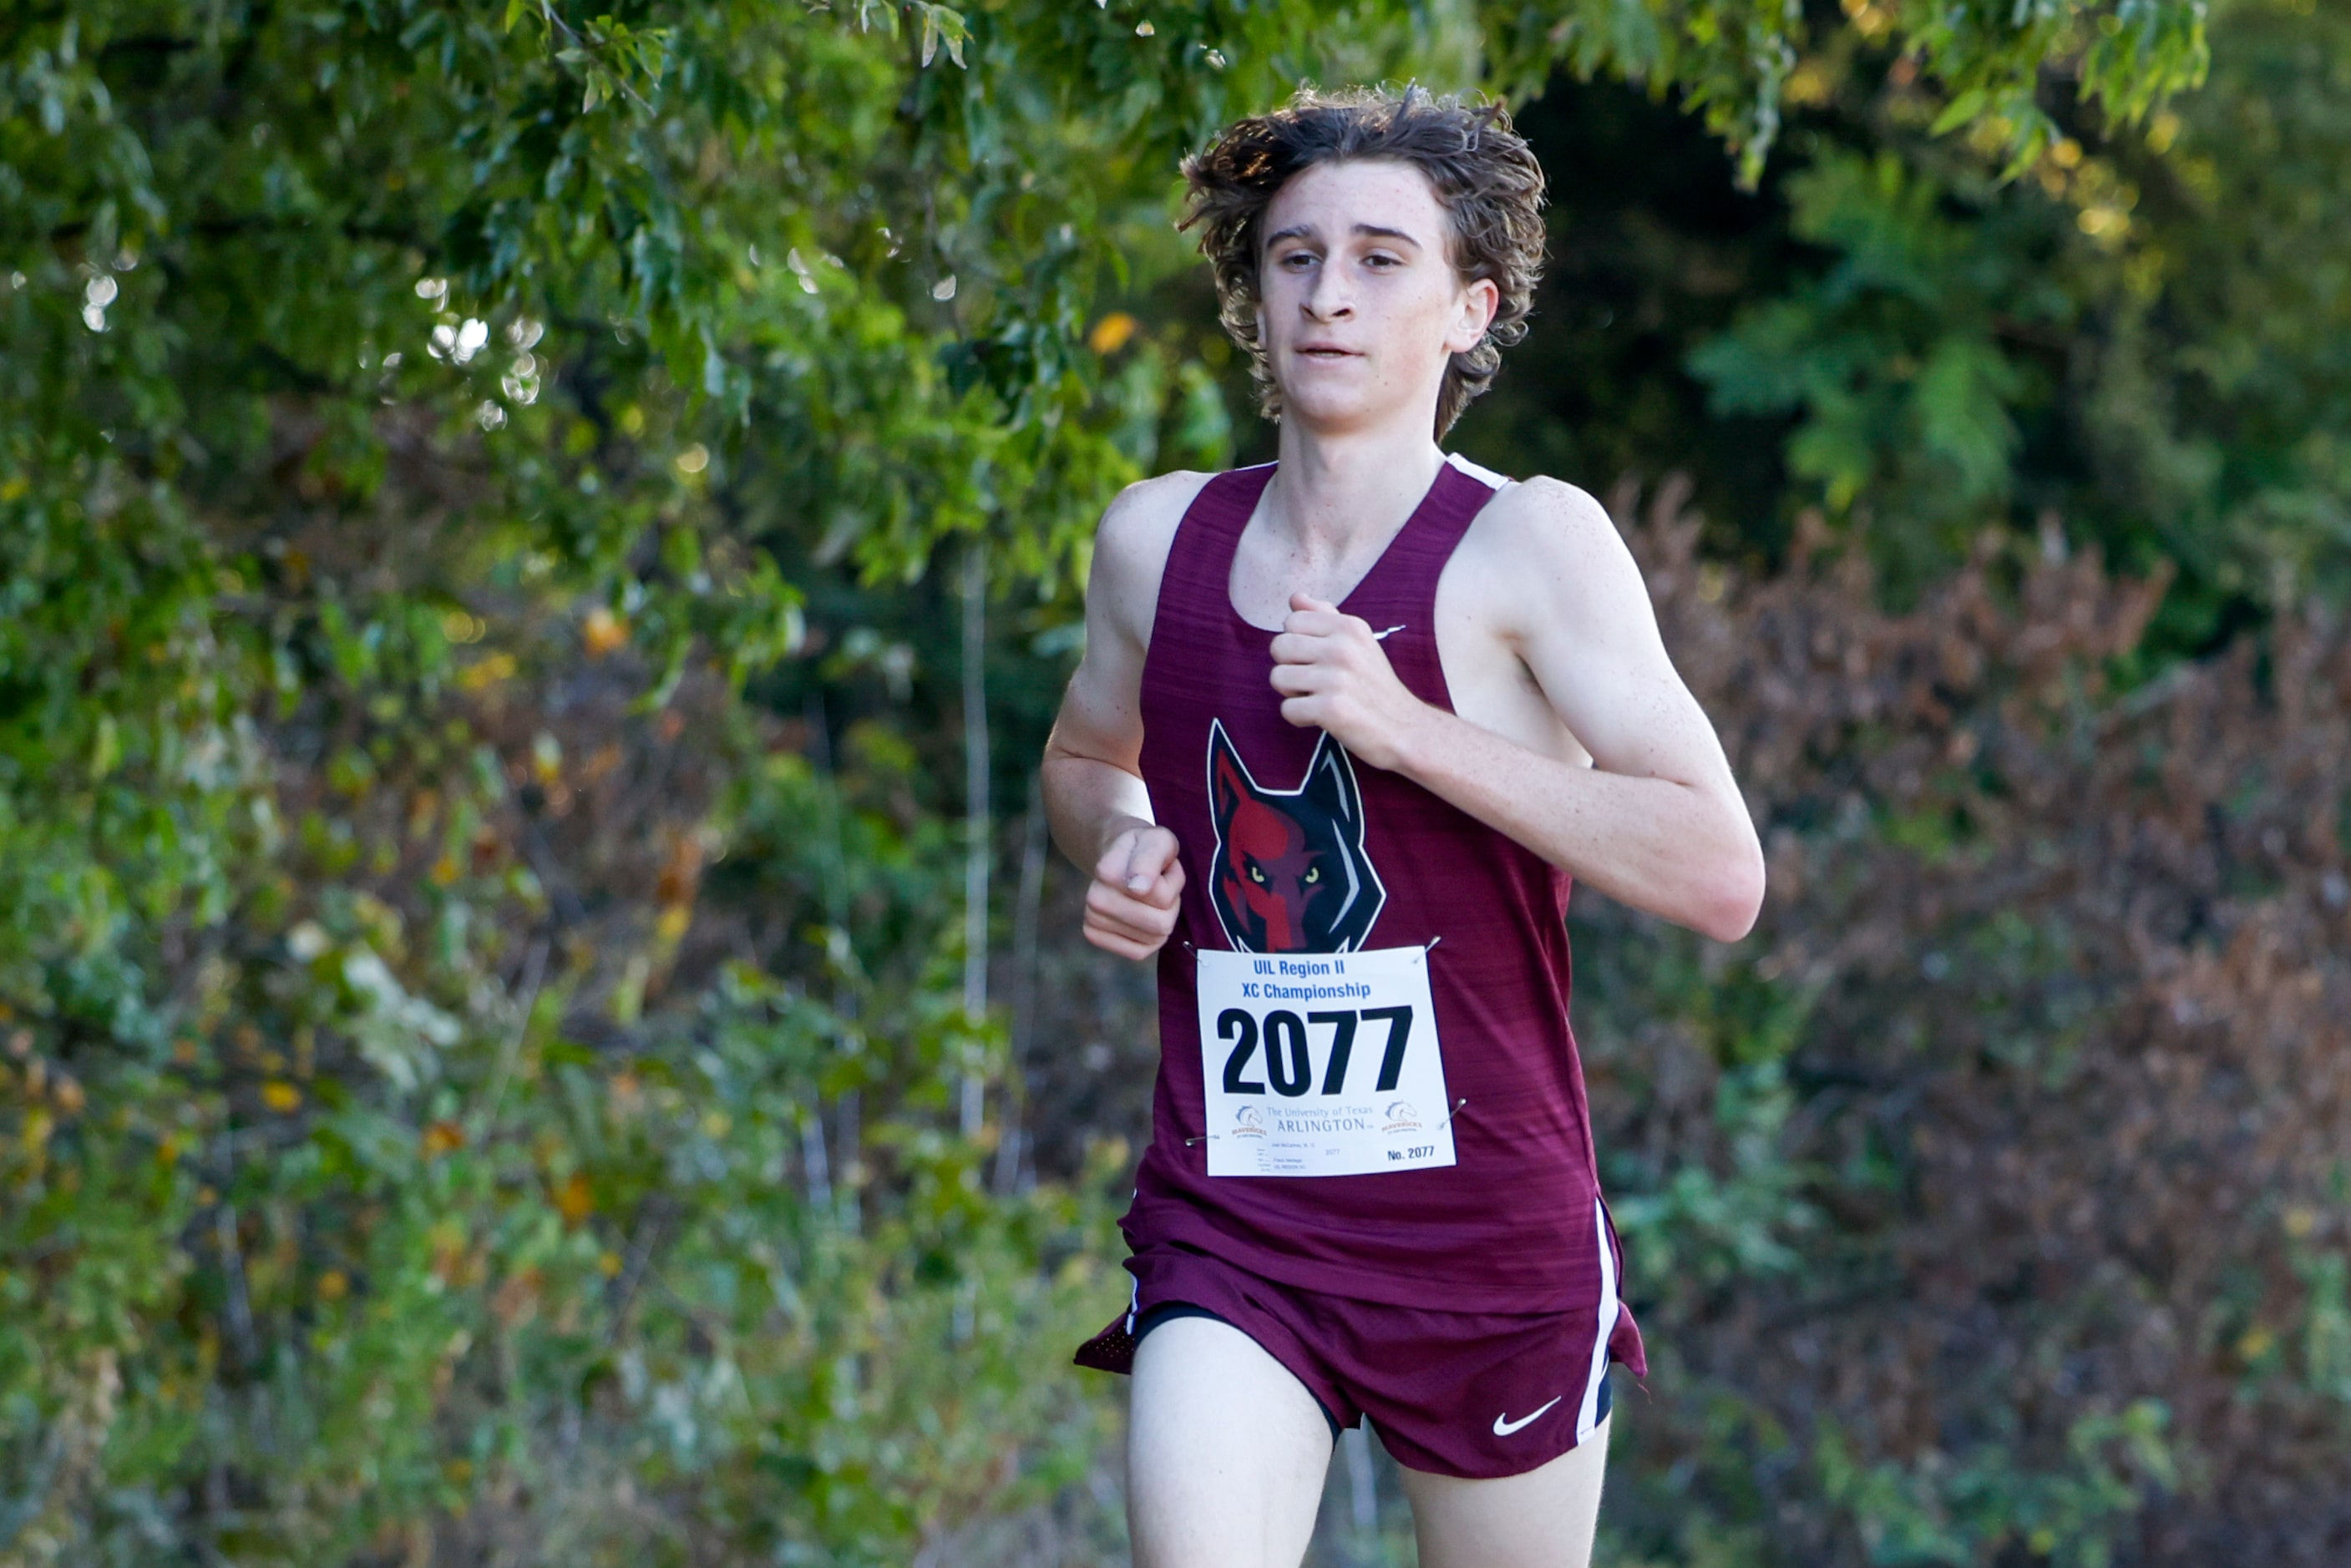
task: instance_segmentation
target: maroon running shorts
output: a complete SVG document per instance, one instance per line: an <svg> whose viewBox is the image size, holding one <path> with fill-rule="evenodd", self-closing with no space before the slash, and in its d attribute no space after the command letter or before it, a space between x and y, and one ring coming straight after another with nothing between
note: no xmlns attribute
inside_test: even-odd
<svg viewBox="0 0 2351 1568"><path fill-rule="evenodd" d="M1292 1374L1316 1399L1335 1430L1368 1417L1393 1458L1414 1470L1469 1479L1499 1478L1531 1471L1580 1445L1610 1411L1607 1367L1611 1339L1634 1333L1607 1278L1591 1307L1537 1314L1466 1314L1391 1305L1317 1293L1268 1281L1190 1247L1163 1242L1128 1260L1135 1280L1132 1307L1075 1355L1077 1366L1127 1374L1140 1336L1176 1315L1205 1315L1228 1323L1248 1335Z"/></svg>

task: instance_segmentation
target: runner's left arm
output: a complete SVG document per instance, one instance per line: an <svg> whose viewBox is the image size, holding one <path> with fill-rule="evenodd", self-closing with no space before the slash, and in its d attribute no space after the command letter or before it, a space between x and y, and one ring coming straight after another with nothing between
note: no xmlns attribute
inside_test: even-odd
<svg viewBox="0 0 2351 1568"><path fill-rule="evenodd" d="M1395 769L1612 898L1723 940L1736 940L1750 929L1761 906L1765 871L1754 827L1711 725L1669 661L1638 566L1604 511L1580 490L1540 480L1513 489L1510 511L1497 518L1507 570L1491 573L1489 614L1568 729L1593 758L1592 766L1550 757L1419 700L1401 684L1366 624L1302 596L1274 650L1285 718L1328 730L1366 763Z"/></svg>

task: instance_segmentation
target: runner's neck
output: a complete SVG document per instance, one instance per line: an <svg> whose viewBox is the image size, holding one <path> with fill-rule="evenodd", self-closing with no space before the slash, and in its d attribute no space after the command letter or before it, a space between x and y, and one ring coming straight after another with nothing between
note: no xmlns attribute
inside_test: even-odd
<svg viewBox="0 0 2351 1568"><path fill-rule="evenodd" d="M1319 435L1286 421L1281 431L1277 472L1265 495L1257 519L1270 542L1302 564L1322 564L1349 558L1370 541L1384 542L1401 527L1434 482L1447 459L1434 440L1401 441L1384 430L1335 436Z"/></svg>

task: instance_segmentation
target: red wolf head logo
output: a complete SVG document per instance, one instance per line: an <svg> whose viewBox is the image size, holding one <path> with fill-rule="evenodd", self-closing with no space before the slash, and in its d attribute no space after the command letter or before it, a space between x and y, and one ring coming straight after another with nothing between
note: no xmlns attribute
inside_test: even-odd
<svg viewBox="0 0 2351 1568"><path fill-rule="evenodd" d="M1347 752L1326 733L1321 736L1300 786L1290 791L1268 790L1257 784L1219 722L1212 722L1208 760L1208 795L1217 842L1210 876L1210 899L1234 950L1254 952L1345 952L1360 949L1384 902L1384 889L1364 850L1364 826L1360 793Z"/></svg>

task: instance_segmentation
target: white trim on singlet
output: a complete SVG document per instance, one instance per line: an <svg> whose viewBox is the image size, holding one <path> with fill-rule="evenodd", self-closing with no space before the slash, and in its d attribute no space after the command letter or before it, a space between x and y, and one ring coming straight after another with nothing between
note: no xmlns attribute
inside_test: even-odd
<svg viewBox="0 0 2351 1568"><path fill-rule="evenodd" d="M1599 1421L1599 1398L1607 1375L1609 1343L1621 1309L1616 1293L1616 1268L1604 1212L1599 1199L1595 1195L1594 1210L1600 1267L1600 1293L1594 1338L1589 1374L1577 1417L1576 1438L1579 1444L1591 1437Z"/></svg>
<svg viewBox="0 0 2351 1568"><path fill-rule="evenodd" d="M1447 454L1446 462L1464 473L1498 491L1512 483L1508 477L1454 452Z"/></svg>

